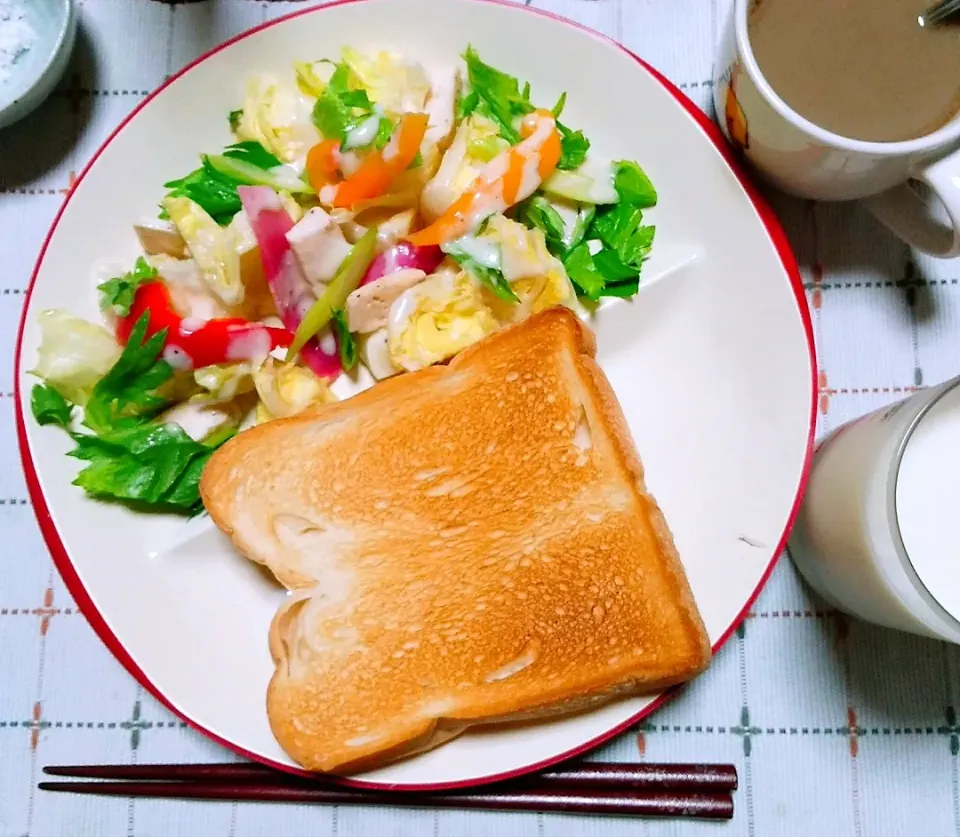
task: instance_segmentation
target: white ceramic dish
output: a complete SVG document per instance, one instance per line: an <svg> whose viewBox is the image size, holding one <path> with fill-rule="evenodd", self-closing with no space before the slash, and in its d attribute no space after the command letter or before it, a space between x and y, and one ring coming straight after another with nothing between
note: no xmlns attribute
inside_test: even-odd
<svg viewBox="0 0 960 837"><path fill-rule="evenodd" d="M69 61L75 41L78 23L74 0L31 0L26 4L27 20L36 36L29 49L14 62L9 78L0 84L0 129L25 117L47 98L62 76Z"/></svg>
<svg viewBox="0 0 960 837"><path fill-rule="evenodd" d="M36 426L29 414L30 368L38 347L37 311L60 306L96 319L96 291L76 278L104 255L133 258L137 249L130 222L154 210L164 182L194 167L198 152L222 147L228 140L225 114L239 103L245 73L266 70L289 73L293 59L336 55L341 45L390 46L431 61L453 61L470 41L488 61L531 81L537 100L552 101L568 90L566 121L584 129L602 154L639 160L660 191L660 205L648 215L658 226L654 256L646 265L642 290L633 302L610 301L596 315L600 362L615 388L646 466L648 483L666 513L713 644L724 642L767 578L794 516L809 464L814 424L816 366L809 316L794 259L772 214L734 171L717 129L671 84L618 45L566 21L509 4L466 0L354 0L301 11L236 38L184 70L135 110L93 158L52 227L31 285L18 347L17 403L19 436L31 496L49 547L72 593L106 645L146 687L194 726L238 752L291 770L293 766L271 735L264 708L266 686L273 669L266 643L268 626L283 592L228 546L210 523L137 515L88 500L71 483L76 467L63 437ZM665 699L657 695L620 701L588 714L548 723L470 733L432 752L358 777L361 782L407 788L463 786L532 770L595 745L634 722Z"/></svg>

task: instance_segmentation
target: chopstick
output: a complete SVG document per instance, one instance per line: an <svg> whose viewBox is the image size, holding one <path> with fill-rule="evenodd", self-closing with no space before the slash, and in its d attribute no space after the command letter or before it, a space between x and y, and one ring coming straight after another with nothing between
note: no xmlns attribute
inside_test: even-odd
<svg viewBox="0 0 960 837"><path fill-rule="evenodd" d="M561 788L510 792L432 794L378 793L278 785L248 784L224 785L212 783L144 782L41 782L39 788L43 790L113 796L218 800L372 805L479 810L559 812L585 814L730 819L733 814L733 800L729 793L684 792L680 791L658 793L578 792Z"/></svg>
<svg viewBox="0 0 960 837"><path fill-rule="evenodd" d="M40 782L41 790L113 796L366 805L379 805L476 810L561 812L598 815L730 819L734 811L732 792L737 786L737 772L732 765L632 764L584 763L565 765L537 776L490 785L482 790L435 793L360 790L336 784L320 776L317 780L286 774L258 764L234 763L199 765L128 765L48 766L43 772L54 776L124 780L120 781Z"/></svg>
<svg viewBox="0 0 960 837"><path fill-rule="evenodd" d="M737 769L731 764L680 764L579 762L561 766L525 779L515 779L513 783L546 782L596 788L614 786L625 789L688 790L700 788L717 791L734 791L738 787ZM213 782L224 781L308 781L312 783L330 781L321 775L309 778L282 773L261 763L241 763L102 765L51 766L43 768L46 774L54 776L95 779Z"/></svg>

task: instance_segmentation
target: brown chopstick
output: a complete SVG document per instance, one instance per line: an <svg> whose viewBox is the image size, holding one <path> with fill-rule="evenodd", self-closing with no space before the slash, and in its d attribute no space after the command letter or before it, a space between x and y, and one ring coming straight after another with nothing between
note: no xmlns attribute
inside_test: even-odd
<svg viewBox="0 0 960 837"><path fill-rule="evenodd" d="M731 764L614 763L592 762L567 763L536 775L534 779L567 784L575 783L582 787L611 787L641 789L674 790L735 791L738 786L738 776L735 766Z"/></svg>
<svg viewBox="0 0 960 837"><path fill-rule="evenodd" d="M47 766L43 772L54 776L123 781L65 782L43 782L39 786L42 790L117 796L340 804L381 805L515 811L558 811L570 813L660 817L732 818L733 810L732 792L737 786L737 774L734 765L573 762L560 765L545 773L486 786L482 791L436 792L372 791L343 786L330 776L301 777L255 763Z"/></svg>
<svg viewBox="0 0 960 837"><path fill-rule="evenodd" d="M577 791L567 788L470 793L435 794L370 792L296 785L242 783L227 785L210 782L190 783L172 782L40 782L40 790L112 796L219 800L402 806L409 807L536 812L557 812L600 815L729 819L733 816L733 800L729 792L636 791L630 792Z"/></svg>
<svg viewBox="0 0 960 837"><path fill-rule="evenodd" d="M545 772L524 779L512 780L512 784L543 783L573 785L583 788L608 789L612 787L626 789L733 791L738 787L737 771L733 764L683 764L576 762L560 765ZM242 763L103 765L48 766L43 769L49 775L89 779L142 780L210 782L249 781L258 782L295 781L301 778L258 763ZM305 781L332 781L320 774Z"/></svg>

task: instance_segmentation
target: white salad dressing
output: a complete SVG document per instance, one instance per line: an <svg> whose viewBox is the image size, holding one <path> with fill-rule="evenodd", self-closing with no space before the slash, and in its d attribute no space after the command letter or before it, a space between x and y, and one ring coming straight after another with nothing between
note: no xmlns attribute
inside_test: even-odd
<svg viewBox="0 0 960 837"><path fill-rule="evenodd" d="M292 168L297 172L297 174L302 176L306 169L307 153L303 153L295 158L289 165Z"/></svg>
<svg viewBox="0 0 960 837"><path fill-rule="evenodd" d="M184 402L170 409L163 417L169 423L176 424L195 441L200 441L228 421L229 415L223 411L202 403Z"/></svg>
<svg viewBox="0 0 960 837"><path fill-rule="evenodd" d="M554 121L547 119L541 119L533 133L509 152L503 152L486 165L478 178L480 191L487 187L495 187L481 199L474 201L473 206L464 218L470 230L476 230L487 217L504 211L509 207L504 195L504 179L510 165L513 153L522 153L525 159L519 187L514 202L520 202L528 197L537 189L541 182L539 172L542 146L554 130Z"/></svg>
<svg viewBox="0 0 960 837"><path fill-rule="evenodd" d="M271 348L271 339L267 330L258 328L242 334L232 336L226 354L228 362L246 361L261 362L269 355Z"/></svg>
<svg viewBox="0 0 960 837"><path fill-rule="evenodd" d="M207 321L202 318L191 316L187 316L182 320L180 325L181 333L185 334L191 334L201 329Z"/></svg>
<svg viewBox="0 0 960 837"><path fill-rule="evenodd" d="M344 144L344 149L349 150L366 147L374 141L378 132L383 109L377 107L372 115L348 132Z"/></svg>
<svg viewBox="0 0 960 837"><path fill-rule="evenodd" d="M517 202L524 200L531 195L539 187L541 180L539 173L540 158L538 154L527 159L524 165L520 188L517 195Z"/></svg>
<svg viewBox="0 0 960 837"><path fill-rule="evenodd" d="M163 348L162 358L170 367L177 371L185 371L193 368L193 361L182 349L174 345L168 345Z"/></svg>
<svg viewBox="0 0 960 837"><path fill-rule="evenodd" d="M471 259L484 267L499 270L501 265L501 249L499 244L491 240L471 235L466 235L441 248L445 252L463 253Z"/></svg>
<svg viewBox="0 0 960 837"><path fill-rule="evenodd" d="M337 343L334 334L328 329L322 333L319 339L319 345L322 352L328 356L335 356L337 349Z"/></svg>
<svg viewBox="0 0 960 837"><path fill-rule="evenodd" d="M387 327L389 337L397 337L406 325L415 311L420 295L424 290L424 284L428 284L430 279L425 282L408 289L396 298L389 309Z"/></svg>
<svg viewBox="0 0 960 837"><path fill-rule="evenodd" d="M382 157L385 162L390 162L399 154L400 148L400 139L401 131L397 128L393 133L390 139L382 151Z"/></svg>
<svg viewBox="0 0 960 837"><path fill-rule="evenodd" d="M281 164L270 169L269 172L275 179L277 186L291 190L296 190L304 185L300 174L303 168L297 169L295 165Z"/></svg>

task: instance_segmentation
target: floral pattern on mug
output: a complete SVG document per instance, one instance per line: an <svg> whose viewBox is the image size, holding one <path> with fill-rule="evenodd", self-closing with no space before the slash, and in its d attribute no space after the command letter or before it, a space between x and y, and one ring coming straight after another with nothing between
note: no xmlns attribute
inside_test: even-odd
<svg viewBox="0 0 960 837"><path fill-rule="evenodd" d="M727 134L730 141L739 152L749 149L749 131L746 116L737 98L736 91L736 85L742 70L742 64L738 61L731 67L725 98L724 116Z"/></svg>

